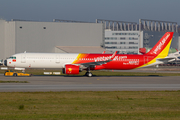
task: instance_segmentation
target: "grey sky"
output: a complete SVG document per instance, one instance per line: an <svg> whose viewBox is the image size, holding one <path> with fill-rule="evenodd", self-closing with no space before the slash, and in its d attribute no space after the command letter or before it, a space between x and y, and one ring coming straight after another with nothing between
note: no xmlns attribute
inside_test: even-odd
<svg viewBox="0 0 180 120"><path fill-rule="evenodd" d="M54 19L73 20L82 21L95 22L95 19L99 19L116 20L121 21L138 22L139 19L147 19L167 21L178 22L176 23L180 24L180 17L179 13L180 7L180 0L0 0L0 18L7 20L16 19L30 20L45 21L51 21Z"/></svg>

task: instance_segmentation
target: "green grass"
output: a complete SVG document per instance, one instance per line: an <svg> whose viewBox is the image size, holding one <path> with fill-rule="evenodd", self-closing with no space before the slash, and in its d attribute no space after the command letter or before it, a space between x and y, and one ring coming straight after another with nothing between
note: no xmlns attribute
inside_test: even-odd
<svg viewBox="0 0 180 120"><path fill-rule="evenodd" d="M28 83L28 81L6 81L0 80L0 83Z"/></svg>
<svg viewBox="0 0 180 120"><path fill-rule="evenodd" d="M87 91L89 92L24 92L4 92L0 93L0 119L4 119L11 120L15 119L18 120L25 120L23 119L32 120L36 119L45 120L58 120L56 119L65 120L80 120L78 119L84 120L88 119L99 120L109 119L116 120L142 120L146 119L151 120L179 120L180 116L180 91L127 91L129 92L123 91L99 92L93 92Z"/></svg>

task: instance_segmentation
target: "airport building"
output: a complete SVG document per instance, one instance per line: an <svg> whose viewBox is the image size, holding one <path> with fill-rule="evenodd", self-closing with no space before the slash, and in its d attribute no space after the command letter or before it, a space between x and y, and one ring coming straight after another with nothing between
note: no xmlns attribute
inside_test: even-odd
<svg viewBox="0 0 180 120"><path fill-rule="evenodd" d="M124 54L139 54L139 48L145 48L148 50L150 50L160 39L164 34L165 32L170 31L174 32L174 34L173 39L171 44L171 48L175 48L179 50L180 48L180 40L178 32L178 26L176 22L164 21L151 20L141 19L140 18L139 23L131 22L120 21L108 20L97 19L96 22L97 23L104 23L104 26L105 34L103 46L108 50L113 52L115 51L119 51L119 53Z"/></svg>
<svg viewBox="0 0 180 120"><path fill-rule="evenodd" d="M104 39L105 48L109 50L110 51L118 51L119 54L125 54L123 53L128 54L126 53L131 54L138 54L139 42L139 31L113 31L105 30L105 41Z"/></svg>

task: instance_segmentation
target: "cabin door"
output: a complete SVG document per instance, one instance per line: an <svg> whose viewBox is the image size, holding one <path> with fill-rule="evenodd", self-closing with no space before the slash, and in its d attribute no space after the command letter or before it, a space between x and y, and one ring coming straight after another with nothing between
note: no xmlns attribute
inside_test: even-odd
<svg viewBox="0 0 180 120"><path fill-rule="evenodd" d="M26 54L22 54L21 57L21 63L26 63Z"/></svg>
<svg viewBox="0 0 180 120"><path fill-rule="evenodd" d="M56 55L56 63L60 63L60 55Z"/></svg>

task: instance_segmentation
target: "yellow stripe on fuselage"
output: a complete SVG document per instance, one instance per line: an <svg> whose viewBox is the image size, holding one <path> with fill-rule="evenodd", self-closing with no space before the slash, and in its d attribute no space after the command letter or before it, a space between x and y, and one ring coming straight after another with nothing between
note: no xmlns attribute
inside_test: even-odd
<svg viewBox="0 0 180 120"><path fill-rule="evenodd" d="M73 64L77 64L75 63L79 62L80 57L81 59L85 57L87 54L81 53L79 53L75 60L71 63Z"/></svg>
<svg viewBox="0 0 180 120"><path fill-rule="evenodd" d="M139 68L144 67L151 64L155 63L157 58L163 58L167 57L171 43L172 40L172 38L168 44L159 55L149 62L139 67L136 68Z"/></svg>
<svg viewBox="0 0 180 120"><path fill-rule="evenodd" d="M81 55L81 54L80 52L76 58L72 63L73 64L77 63L77 62Z"/></svg>

